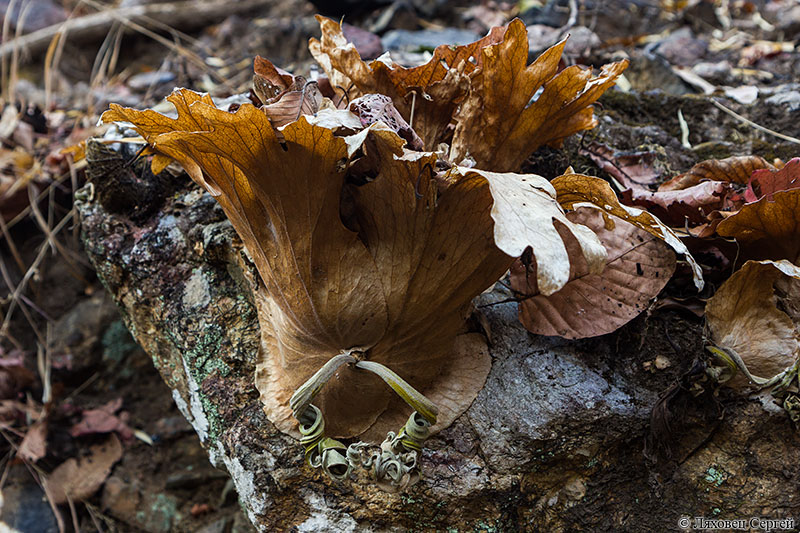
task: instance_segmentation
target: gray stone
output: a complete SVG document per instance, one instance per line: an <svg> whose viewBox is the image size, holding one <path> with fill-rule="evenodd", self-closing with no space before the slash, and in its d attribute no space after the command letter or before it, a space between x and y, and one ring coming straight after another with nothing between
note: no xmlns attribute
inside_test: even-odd
<svg viewBox="0 0 800 533"><path fill-rule="evenodd" d="M464 45L478 40L482 37L474 32L468 30L452 28L448 28L440 30L421 30L417 31L399 30L392 30L388 32L383 36L382 40L384 48L391 51L395 50L416 51L423 49L433 49L443 44L452 45Z"/></svg>

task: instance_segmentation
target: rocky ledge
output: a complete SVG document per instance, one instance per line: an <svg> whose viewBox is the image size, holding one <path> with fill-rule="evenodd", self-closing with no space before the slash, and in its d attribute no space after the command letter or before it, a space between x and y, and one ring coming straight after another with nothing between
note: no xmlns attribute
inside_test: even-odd
<svg viewBox="0 0 800 533"><path fill-rule="evenodd" d="M300 443L276 430L263 413L253 379L260 332L251 293L254 276L236 234L213 199L180 175L151 176L143 164L125 165L135 154L123 147L116 151L90 149L90 183L76 195L86 249L108 291L113 295L132 334L152 358L184 416L191 422L214 465L229 471L249 518L262 531L576 531L650 531L676 528L682 516L732 518L800 516L796 487L800 481L800 440L785 414L766 397L745 398L724 390L695 397L678 388L662 395L674 383L689 383L702 350L700 323L666 310L642 316L613 335L578 342L530 335L516 320L516 303L502 303L508 297L501 284L476 302L491 338L492 369L485 386L468 411L451 426L429 440L421 458L422 480L401 495L383 492L365 477L337 485L304 465ZM670 425L651 435L651 414L658 403L657 414L671 413Z"/></svg>

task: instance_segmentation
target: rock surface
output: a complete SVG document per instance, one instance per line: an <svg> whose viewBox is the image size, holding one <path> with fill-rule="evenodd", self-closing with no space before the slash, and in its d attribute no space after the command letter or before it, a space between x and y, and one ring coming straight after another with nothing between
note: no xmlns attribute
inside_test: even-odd
<svg viewBox="0 0 800 533"><path fill-rule="evenodd" d="M170 183L151 179L143 165L109 166L93 174L106 182L97 196L91 184L76 195L86 249L107 289L119 305L129 330L150 356L173 393L173 399L198 434L214 465L229 472L250 519L260 531L575 531L646 531L675 529L681 516L731 518L799 516L800 504L796 488L800 479L800 440L782 410L765 397L742 398L721 390L719 404L710 393L698 399L684 399L670 429L670 458L647 460L643 451L649 433L651 412L661 394L702 354L701 325L664 311L641 317L613 335L578 342L530 335L517 321L515 303L500 303L507 296L501 285L475 302L489 323L493 364L487 383L469 410L448 428L429 440L422 456L422 480L407 493L395 495L382 492L363 475L350 483L334 484L304 465L300 443L277 431L263 413L253 381L258 344L258 324L251 296L253 273L235 233L212 198L179 176ZM160 208L143 211L130 202L137 180L123 174L134 173L150 184L146 201Z"/></svg>

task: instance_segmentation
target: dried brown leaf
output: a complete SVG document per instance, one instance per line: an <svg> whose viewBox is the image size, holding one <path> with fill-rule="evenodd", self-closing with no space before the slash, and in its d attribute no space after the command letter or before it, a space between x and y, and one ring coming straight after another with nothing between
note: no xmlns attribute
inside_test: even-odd
<svg viewBox="0 0 800 533"><path fill-rule="evenodd" d="M346 350L361 349L369 359L388 365L424 393L442 398L440 423L446 425L473 401L488 371L487 354L461 370L456 348L472 298L496 281L521 251L530 245L542 265L540 286L555 291L569 278L569 256L553 221L560 220L577 236L590 264L602 263L605 251L589 229L569 222L555 199L555 191L543 177L454 169L442 187L434 176L437 154L408 151L403 139L381 122L347 138L336 137L330 129L313 125L304 117L282 128L283 142L279 142L264 113L247 103L232 114L215 108L208 97L181 89L168 98L178 109L177 119L113 105L103 116L104 121L129 121L160 152L178 160L194 180L215 195L250 252L264 285L256 294L264 348L256 378L268 416L282 430L291 432L295 426L288 404L289 396L330 358ZM314 401L324 411L328 434L345 436L386 431L398 413L386 411L393 394L378 378L344 366Z"/></svg>
<svg viewBox="0 0 800 533"><path fill-rule="evenodd" d="M679 175L664 183L659 187L659 191L682 190L699 184L705 181L718 181L743 185L747 184L753 172L759 169L772 168L763 158L756 156L735 156L720 160L714 159L703 161L693 166L688 172Z"/></svg>
<svg viewBox="0 0 800 533"><path fill-rule="evenodd" d="M613 229L606 228L602 214L595 209L581 208L566 215L569 220L590 227L596 234L608 252L608 261L602 273L591 273L586 262L581 259L577 244L573 239L565 239L573 261L569 281L562 289L548 296L540 294L536 281L536 261L527 266L518 259L511 268L510 286L522 297L519 306L519 317L522 324L531 332L542 335L555 335L572 339L602 335L616 330L640 314L667 283L675 269L675 254L659 239L630 223L617 218Z"/></svg>
<svg viewBox="0 0 800 533"><path fill-rule="evenodd" d="M746 202L754 202L766 196L768 200L772 200L772 195L776 192L800 188L800 158L794 158L787 163L779 170L765 169L757 170L751 175L745 195Z"/></svg>
<svg viewBox="0 0 800 533"><path fill-rule="evenodd" d="M800 268L786 260L776 261L748 261L722 285L707 303L706 310L707 324L713 341L719 346L733 350L741 357L751 374L768 379L792 365L800 354L800 316L795 312L791 315L784 311L790 308L800 295ZM738 373L730 383L734 387L746 386L747 381Z"/></svg>
<svg viewBox="0 0 800 533"><path fill-rule="evenodd" d="M411 68L388 64L380 60L364 63L353 44L347 41L339 24L331 19L317 16L321 29L321 41L313 38L309 41L309 50L328 75L332 85L348 92L352 98L369 93L378 93L390 97L405 120L412 125L428 149L435 148L444 137L445 131L456 109L467 93L469 75L480 67L482 59L479 51L486 45L497 42L502 38L504 27L493 28L487 36L473 43L460 46L443 45L436 48L431 59L426 64Z"/></svg>
<svg viewBox="0 0 800 533"><path fill-rule="evenodd" d="M739 211L721 221L717 227L717 233L722 236L735 238L739 243L745 246L749 257L777 259L788 259L793 262L800 260L800 188L772 193L772 199L766 196L755 202L744 205Z"/></svg>
<svg viewBox="0 0 800 533"><path fill-rule="evenodd" d="M515 18L508 26L501 42L481 48L481 67L471 77L469 94L457 113L457 122L451 149L451 160L460 161L471 156L477 167L497 171L516 171L529 155L539 147L547 145L558 147L566 137L597 125L591 105L608 89L627 66L626 60L603 66L599 75L594 77L591 70L573 66L557 72L565 41L560 42L546 51L530 65L527 65L528 49L527 33L523 22Z"/></svg>
<svg viewBox="0 0 800 533"><path fill-rule="evenodd" d="M59 465L45 480L45 489L56 504L62 504L68 501L83 501L92 496L102 485L110 473L113 466L122 456L123 448L118 438L114 434L104 443L90 447L88 455L78 459L72 458Z"/></svg>
<svg viewBox="0 0 800 533"><path fill-rule="evenodd" d="M676 252L684 257L691 267L693 272L694 283L698 290L702 290L703 284L702 271L683 243L678 238L673 231L666 226L656 217L645 210L622 205L608 183L602 179L573 173L569 171L563 175L556 178L551 182L556 191L559 203L566 209L574 209L585 206L598 209L608 215L620 218L632 224L662 240ZM606 217L606 227L613 227L613 221Z"/></svg>

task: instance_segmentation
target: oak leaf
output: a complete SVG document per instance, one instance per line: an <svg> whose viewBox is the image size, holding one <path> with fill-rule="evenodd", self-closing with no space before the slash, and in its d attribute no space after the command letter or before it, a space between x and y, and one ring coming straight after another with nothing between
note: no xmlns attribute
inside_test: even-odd
<svg viewBox="0 0 800 533"><path fill-rule="evenodd" d="M593 271L605 262L605 250L590 229L567 220L552 187L543 177L452 168L445 177L435 176L437 154L405 149L406 141L380 121L347 138L337 137L331 129L309 123L305 115L281 128L281 142L263 111L247 103L231 113L216 108L208 96L180 89L167 98L178 109L177 118L112 105L102 120L131 122L155 150L177 160L194 180L215 196L247 247L264 284L255 292L263 343L256 380L269 419L285 432L296 431L288 401L294 391L334 355L356 348L366 358L389 366L440 407L437 428L445 427L470 405L489 371L489 356L481 336L469 333L464 324L473 298L496 281L526 247L531 246L540 265L539 286L548 293L558 290L568 279L571 259L558 229L571 231ZM314 401L324 412L328 434L374 438L397 425L398 414L391 391L376 377L344 366Z"/></svg>
<svg viewBox="0 0 800 533"><path fill-rule="evenodd" d="M572 261L569 282L560 290L548 296L540 293L536 279L537 262L532 261L527 265L518 259L511 268L510 284L513 290L520 295L519 316L521 323L531 332L542 335L556 335L572 339L603 335L616 330L640 314L667 283L675 269L675 254L661 240L630 223L617 218L613 229L606 228L602 215L595 209L581 208L566 215L569 220L585 225L595 232L608 252L608 261L602 273L592 273L575 249L569 256L577 258ZM577 243L567 236L567 248L575 248Z"/></svg>
<svg viewBox="0 0 800 533"><path fill-rule="evenodd" d="M758 377L769 379L793 364L800 354L800 311L797 306L800 295L800 267L785 260L777 261L748 261L724 283L707 303L706 308L707 322L711 338L718 346L735 351L745 363L750 373ZM728 383L735 387L747 386L747 381L740 373Z"/></svg>

